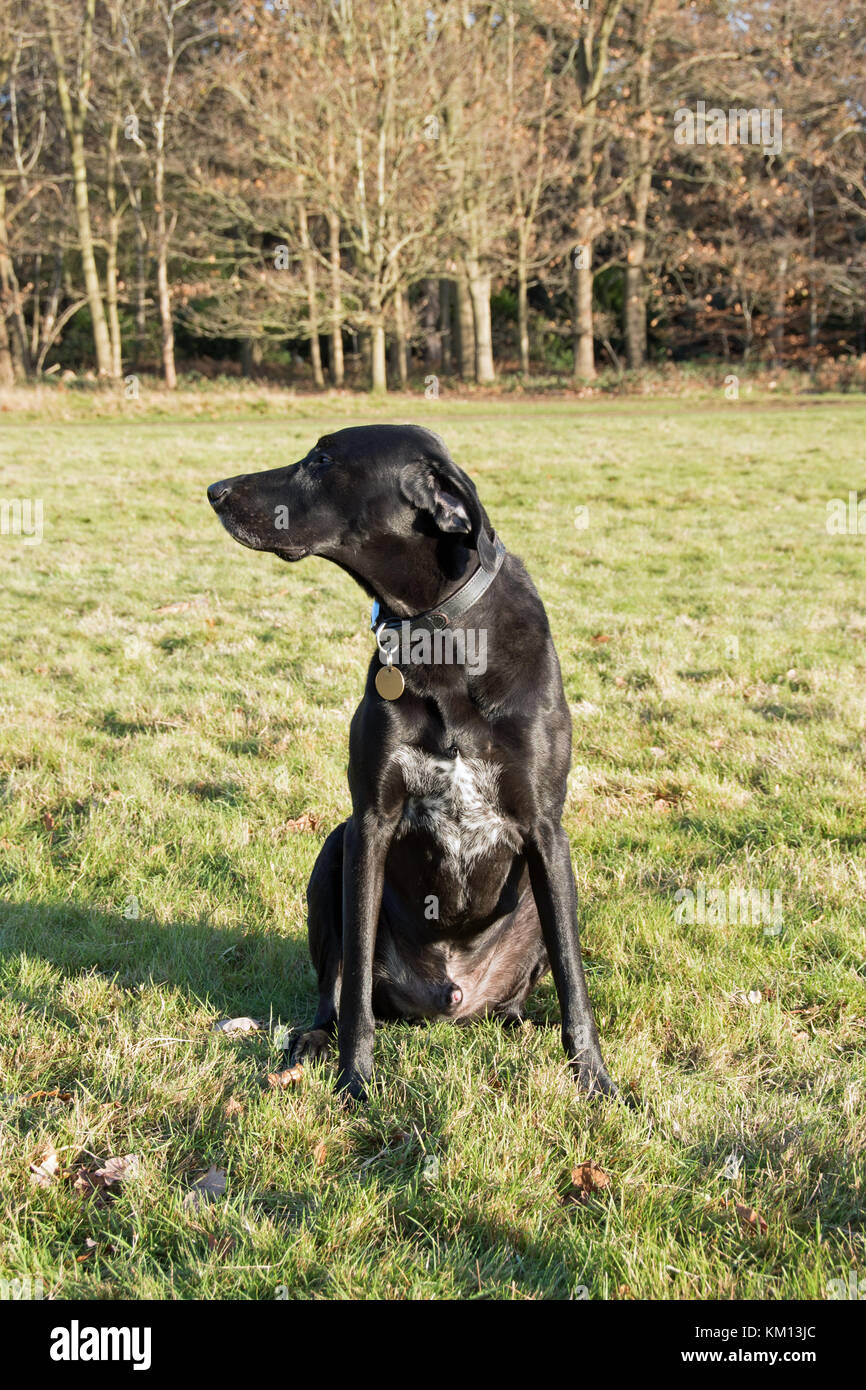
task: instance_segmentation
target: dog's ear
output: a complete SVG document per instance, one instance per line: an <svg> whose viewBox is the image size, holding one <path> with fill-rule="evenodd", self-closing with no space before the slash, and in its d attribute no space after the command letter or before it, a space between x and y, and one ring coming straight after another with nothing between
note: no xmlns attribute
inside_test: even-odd
<svg viewBox="0 0 866 1390"><path fill-rule="evenodd" d="M472 534L475 528L469 499L465 496L459 480L448 476L442 465L424 461L406 465L400 472L400 489L403 496L413 506L428 513L433 519L438 529L447 533L461 533Z"/></svg>

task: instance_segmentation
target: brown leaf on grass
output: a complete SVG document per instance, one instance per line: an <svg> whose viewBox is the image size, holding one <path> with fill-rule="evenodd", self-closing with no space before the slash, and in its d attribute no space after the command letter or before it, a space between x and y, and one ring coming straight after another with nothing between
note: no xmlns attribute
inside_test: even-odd
<svg viewBox="0 0 866 1390"><path fill-rule="evenodd" d="M768 1222L755 1209L736 1202L736 1213L743 1227L751 1234L766 1234L768 1230Z"/></svg>
<svg viewBox="0 0 866 1390"><path fill-rule="evenodd" d="M124 1156L113 1156L106 1159L103 1166L94 1170L93 1176L100 1181L107 1187L124 1182L136 1180L141 1175L141 1163L137 1154L129 1154Z"/></svg>
<svg viewBox="0 0 866 1390"><path fill-rule="evenodd" d="M212 1165L207 1172L199 1177L184 1197L184 1207L193 1207L217 1200L225 1194L226 1187L227 1171Z"/></svg>
<svg viewBox="0 0 866 1390"><path fill-rule="evenodd" d="M304 1070L302 1064L296 1064L295 1066L267 1074L267 1082L269 1087L273 1089L285 1089L302 1082L304 1075Z"/></svg>
<svg viewBox="0 0 866 1390"><path fill-rule="evenodd" d="M326 1141L322 1140L314 1147L313 1155L318 1168L325 1164L327 1155L327 1146Z"/></svg>
<svg viewBox="0 0 866 1390"><path fill-rule="evenodd" d="M594 645L599 645L607 643L613 640L611 636L600 632L592 635L591 640Z"/></svg>
<svg viewBox="0 0 866 1390"><path fill-rule="evenodd" d="M263 1030L265 1026L264 1022L245 1016L235 1018L216 1021L213 1025L212 1031L217 1031L231 1035Z"/></svg>
<svg viewBox="0 0 866 1390"><path fill-rule="evenodd" d="M244 1113L244 1104L233 1095L226 1101L224 1108L224 1114L227 1119Z"/></svg>
<svg viewBox="0 0 866 1390"><path fill-rule="evenodd" d="M72 1172L71 1176L73 1190L83 1198L87 1198L98 1195L104 1198L104 1186L95 1176L94 1172L84 1167L80 1167Z"/></svg>
<svg viewBox="0 0 866 1390"><path fill-rule="evenodd" d="M236 1243L235 1237L229 1234L218 1236L211 1232L207 1232L207 1240L209 1248L217 1258L222 1259L228 1255L234 1248Z"/></svg>
<svg viewBox="0 0 866 1390"><path fill-rule="evenodd" d="M199 609L208 605L208 599L206 596L196 596L192 598L170 602L155 609L155 612L160 614L179 613L188 611L191 609Z"/></svg>
<svg viewBox="0 0 866 1390"><path fill-rule="evenodd" d="M321 818L318 814L305 811L297 818L288 820L280 828L290 833L315 833L321 825Z"/></svg>
<svg viewBox="0 0 866 1390"><path fill-rule="evenodd" d="M55 826L55 822L51 812L47 810L43 812L42 821L44 828L49 832L53 830Z"/></svg>
<svg viewBox="0 0 866 1390"><path fill-rule="evenodd" d="M654 810L659 813L668 813L672 808L672 804L663 798L659 797L654 800Z"/></svg>
<svg viewBox="0 0 866 1390"><path fill-rule="evenodd" d="M62 1091L58 1088L39 1090L25 1095L22 1099L25 1104L32 1104L42 1100L57 1099L66 1102L73 1100L73 1093L68 1091Z"/></svg>
<svg viewBox="0 0 866 1390"><path fill-rule="evenodd" d="M60 1161L51 1141L45 1141L37 1150L30 1164L30 1184L39 1188L47 1188L57 1177L61 1176Z"/></svg>
<svg viewBox="0 0 866 1390"><path fill-rule="evenodd" d="M583 1204L588 1202L589 1198L608 1186L611 1180L609 1175L596 1163L592 1160L586 1160L571 1170L571 1185L563 1197L564 1203Z"/></svg>

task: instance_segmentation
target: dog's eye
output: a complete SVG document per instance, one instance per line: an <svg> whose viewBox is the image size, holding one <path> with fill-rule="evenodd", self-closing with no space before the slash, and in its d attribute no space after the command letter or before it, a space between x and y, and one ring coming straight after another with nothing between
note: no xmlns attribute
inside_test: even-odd
<svg viewBox="0 0 866 1390"><path fill-rule="evenodd" d="M328 454L319 454L313 461L313 466L319 471L331 466L334 461Z"/></svg>

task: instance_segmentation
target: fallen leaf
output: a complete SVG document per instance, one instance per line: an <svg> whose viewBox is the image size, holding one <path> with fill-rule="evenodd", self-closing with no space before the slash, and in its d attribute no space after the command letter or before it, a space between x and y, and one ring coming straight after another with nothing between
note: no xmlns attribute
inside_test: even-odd
<svg viewBox="0 0 866 1390"><path fill-rule="evenodd" d="M51 813L46 810L42 816L42 822L45 829L49 831L53 830L55 825L54 819Z"/></svg>
<svg viewBox="0 0 866 1390"><path fill-rule="evenodd" d="M105 1202L104 1185L96 1176L94 1171L82 1166L71 1172L72 1188L83 1198L89 1198L97 1195Z"/></svg>
<svg viewBox="0 0 866 1390"><path fill-rule="evenodd" d="M603 633L593 634L591 640L593 644L598 645L607 643L613 640L611 636Z"/></svg>
<svg viewBox="0 0 866 1390"><path fill-rule="evenodd" d="M208 603L207 596L197 596L190 599L173 601L159 607L155 611L160 614L177 613L189 611L190 609L206 607Z"/></svg>
<svg viewBox="0 0 866 1390"><path fill-rule="evenodd" d="M217 1258L223 1258L231 1252L235 1245L235 1240L234 1236L227 1234L221 1236L217 1236L211 1232L207 1232L207 1240L209 1248Z"/></svg>
<svg viewBox="0 0 866 1390"><path fill-rule="evenodd" d="M214 1201L225 1194L227 1174L226 1170L211 1166L207 1172L198 1178L184 1197L184 1207L192 1207Z"/></svg>
<svg viewBox="0 0 866 1390"><path fill-rule="evenodd" d="M321 825L321 817L315 813L305 811L298 817L285 822L282 828L290 833L315 833Z"/></svg>
<svg viewBox="0 0 866 1390"><path fill-rule="evenodd" d="M25 1095L22 1099L25 1104L31 1104L42 1100L53 1099L58 1099L62 1101L67 1102L73 1099L73 1093L68 1091L62 1091L58 1088L46 1090L39 1090Z"/></svg>
<svg viewBox="0 0 866 1390"><path fill-rule="evenodd" d="M244 1106L242 1102L233 1096L229 1098L224 1107L224 1115L228 1118L244 1113Z"/></svg>
<svg viewBox="0 0 866 1390"><path fill-rule="evenodd" d="M736 1212L741 1224L751 1233L765 1235L768 1230L768 1224L765 1218L754 1209L742 1204L736 1203Z"/></svg>
<svg viewBox="0 0 866 1390"><path fill-rule="evenodd" d="M608 1186L611 1180L609 1176L598 1164L591 1160L586 1160L573 1169L571 1173L571 1186L565 1194L563 1200L567 1203L585 1204L591 1196Z"/></svg>
<svg viewBox="0 0 866 1390"><path fill-rule="evenodd" d="M106 1159L102 1167L95 1169L93 1175L107 1187L114 1184L137 1179L141 1173L141 1165L138 1155L129 1154L124 1156L113 1156Z"/></svg>
<svg viewBox="0 0 866 1390"><path fill-rule="evenodd" d="M277 1072L268 1073L267 1078L268 1086L273 1089L285 1089L299 1083L303 1080L304 1070L300 1063L294 1066Z"/></svg>
<svg viewBox="0 0 866 1390"><path fill-rule="evenodd" d="M239 1034L262 1030L265 1026L261 1021L245 1016L221 1020L214 1023L212 1031L219 1031L228 1035Z"/></svg>
<svg viewBox="0 0 866 1390"><path fill-rule="evenodd" d="M60 1161L51 1141L46 1141L37 1151L30 1165L30 1181L33 1186L46 1189L59 1174L60 1168Z"/></svg>
<svg viewBox="0 0 866 1390"><path fill-rule="evenodd" d="M322 1139L315 1147L313 1154L317 1166L322 1167L326 1161L327 1153L327 1143Z"/></svg>

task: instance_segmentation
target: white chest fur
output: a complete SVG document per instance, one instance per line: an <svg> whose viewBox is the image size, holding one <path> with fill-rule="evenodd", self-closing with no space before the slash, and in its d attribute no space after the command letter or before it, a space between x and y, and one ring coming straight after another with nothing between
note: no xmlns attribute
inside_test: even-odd
<svg viewBox="0 0 866 1390"><path fill-rule="evenodd" d="M456 757L438 757L415 748L401 748L396 756L403 774L407 796L398 835L412 828L426 831L440 846L456 870L464 872L477 860L499 847L519 850L520 841L516 826L502 816L499 803L499 770L492 764L479 759Z"/></svg>

